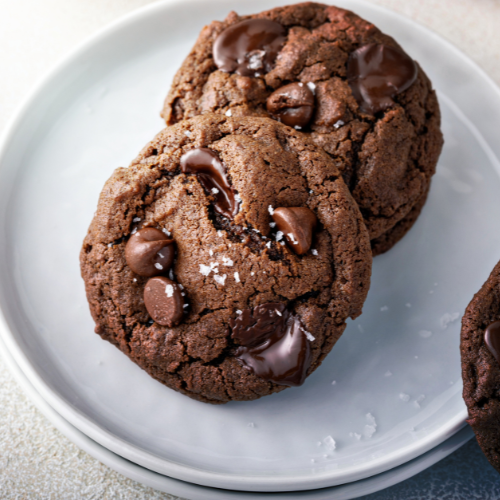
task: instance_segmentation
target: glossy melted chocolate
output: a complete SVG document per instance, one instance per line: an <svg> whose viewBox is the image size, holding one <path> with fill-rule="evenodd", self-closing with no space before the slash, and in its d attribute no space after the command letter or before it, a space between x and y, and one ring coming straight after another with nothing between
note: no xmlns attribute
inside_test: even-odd
<svg viewBox="0 0 500 500"><path fill-rule="evenodd" d="M213 55L216 66L222 71L230 73L234 72L243 76L259 76L271 71L278 53L284 43L286 35L286 29L279 23L266 19L249 19L228 27L215 40L213 48Z"/></svg>
<svg viewBox="0 0 500 500"><path fill-rule="evenodd" d="M487 327L484 335L484 339L487 346L490 351L494 356L498 363L500 363L500 321L495 321Z"/></svg>
<svg viewBox="0 0 500 500"><path fill-rule="evenodd" d="M362 111L371 114L382 111L394 105L393 97L409 88L416 80L418 73L418 68L415 62L404 52L400 49L381 44L370 44L361 47L350 54L347 69L348 82L352 90L354 96L358 102Z"/></svg>
<svg viewBox="0 0 500 500"><path fill-rule="evenodd" d="M221 161L216 153L207 148L198 148L185 153L181 158L181 169L183 173L189 173L196 174L200 182L208 193L215 197L214 206L217 211L232 220L239 210L239 203L235 198L235 192L229 183L225 166Z"/></svg>
<svg viewBox="0 0 500 500"><path fill-rule="evenodd" d="M236 350L236 356L246 368L252 371L256 376L281 385L294 386L302 385L311 362L311 351L309 343L302 329L299 318L291 314L282 303L268 303L256 307L252 310L246 308L236 320L231 320L232 338L242 345Z"/></svg>

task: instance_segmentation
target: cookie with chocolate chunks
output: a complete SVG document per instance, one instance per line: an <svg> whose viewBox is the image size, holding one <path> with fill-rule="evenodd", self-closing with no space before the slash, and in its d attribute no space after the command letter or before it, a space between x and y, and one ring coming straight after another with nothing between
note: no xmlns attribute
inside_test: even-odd
<svg viewBox="0 0 500 500"><path fill-rule="evenodd" d="M463 386L463 395L469 414L467 421L472 428L479 444L490 463L500 472L500 261L495 267L487 280L469 304L462 319L461 340L460 344Z"/></svg>
<svg viewBox="0 0 500 500"><path fill-rule="evenodd" d="M309 2L277 8L251 16L240 16L232 11L223 22L215 21L204 28L190 53L177 73L164 104L162 116L169 125L200 114L217 113L233 116L267 116L295 128L308 136L332 157L359 206L367 225L375 254L387 251L409 230L417 218L425 201L442 147L439 104L431 83L419 65L390 37L371 24L349 11L332 6Z"/></svg>
<svg viewBox="0 0 500 500"><path fill-rule="evenodd" d="M218 404L234 400L252 400L300 384L318 367L343 332L346 319L359 316L369 287L372 256L368 234L359 210L333 160L307 137L270 118L241 117L207 114L184 121L161 132L144 149L130 167L117 169L104 187L81 252L81 268L91 312L99 335L115 345L158 381L199 401Z"/></svg>

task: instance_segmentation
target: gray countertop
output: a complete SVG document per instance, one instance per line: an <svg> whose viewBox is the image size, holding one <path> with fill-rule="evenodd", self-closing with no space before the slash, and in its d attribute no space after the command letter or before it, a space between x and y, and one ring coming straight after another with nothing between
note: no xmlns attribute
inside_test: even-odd
<svg viewBox="0 0 500 500"><path fill-rule="evenodd" d="M177 497L155 491L118 474L77 448L49 423L22 392L0 358L0 498L101 499L173 499ZM0 132L4 131L9 119L38 78L60 58L82 40L118 17L154 0L32 0L0 0L0 75ZM372 0L426 25L451 41L481 66L500 84L500 0ZM474 499L500 499L500 477L485 459L475 441L472 440L451 456L416 476L396 486L363 498L367 500Z"/></svg>

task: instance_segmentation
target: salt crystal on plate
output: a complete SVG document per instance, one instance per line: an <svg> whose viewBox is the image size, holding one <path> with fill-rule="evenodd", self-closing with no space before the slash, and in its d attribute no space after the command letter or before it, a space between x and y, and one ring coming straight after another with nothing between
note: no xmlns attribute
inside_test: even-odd
<svg viewBox="0 0 500 500"><path fill-rule="evenodd" d="M389 310L389 307L387 306L382 306L380 309L381 312L384 312Z"/></svg>
<svg viewBox="0 0 500 500"><path fill-rule="evenodd" d="M450 314L449 313L445 313L440 319L440 325L443 330L447 328L449 324L455 321L459 318L459 314L460 313L457 312Z"/></svg>
<svg viewBox="0 0 500 500"><path fill-rule="evenodd" d="M410 400L410 396L409 395L404 393L400 393L399 396L400 399L404 402L408 402Z"/></svg>
<svg viewBox="0 0 500 500"><path fill-rule="evenodd" d="M384 374L385 377L389 377L392 376L392 372L388 371Z"/></svg>
<svg viewBox="0 0 500 500"><path fill-rule="evenodd" d="M430 331L425 330L421 330L417 333L423 338L428 338L432 336L432 332Z"/></svg>
<svg viewBox="0 0 500 500"><path fill-rule="evenodd" d="M330 435L325 438L324 437L323 443L324 443L326 448L330 451L334 451L336 448L336 442Z"/></svg>

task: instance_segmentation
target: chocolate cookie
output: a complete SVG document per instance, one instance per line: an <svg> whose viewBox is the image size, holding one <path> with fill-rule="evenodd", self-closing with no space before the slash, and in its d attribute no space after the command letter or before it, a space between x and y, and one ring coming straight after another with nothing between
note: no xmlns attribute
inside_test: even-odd
<svg viewBox="0 0 500 500"><path fill-rule="evenodd" d="M252 16L239 16L232 11L223 22L215 21L203 29L192 50L177 73L165 102L162 114L168 125L204 113L219 113L231 116L254 115L270 117L294 127L310 137L334 159L361 210L372 240L380 238L408 215L425 198L443 143L438 102L429 80L423 71L399 46L393 39L353 13L336 7L313 3L303 3L275 9ZM402 235L401 229L384 236L384 251L398 240L393 234ZM403 225L407 231L416 218L412 214ZM382 249L376 241L373 246Z"/></svg>
<svg viewBox="0 0 500 500"><path fill-rule="evenodd" d="M488 279L467 307L462 321L461 340L461 353L463 388L463 396L469 412L468 422L474 431L478 442L491 464L500 472L500 261L493 270Z"/></svg>
<svg viewBox="0 0 500 500"><path fill-rule="evenodd" d="M206 114L167 128L149 143L129 168L118 168L105 185L81 252L81 269L97 334L114 344L158 381L197 400L216 404L236 400L252 400L302 383L321 363L345 329L346 318L359 316L369 287L372 259L368 234L358 208L332 159L303 135L273 120L256 117L231 118Z"/></svg>

